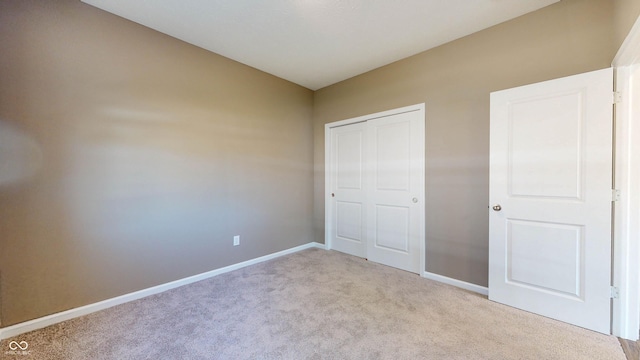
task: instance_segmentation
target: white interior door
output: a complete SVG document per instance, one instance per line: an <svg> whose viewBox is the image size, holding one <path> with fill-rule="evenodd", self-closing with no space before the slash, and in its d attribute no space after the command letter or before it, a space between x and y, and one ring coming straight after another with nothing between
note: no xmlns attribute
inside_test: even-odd
<svg viewBox="0 0 640 360"><path fill-rule="evenodd" d="M610 332L612 156L612 68L491 93L490 194L490 238L489 299L603 333Z"/></svg>
<svg viewBox="0 0 640 360"><path fill-rule="evenodd" d="M326 237L328 248L340 251L408 271L419 273L424 260L424 105L422 104L329 124L326 127L327 188L326 209Z"/></svg>
<svg viewBox="0 0 640 360"><path fill-rule="evenodd" d="M423 120L419 112L409 112L391 116L383 117L367 121L369 165L370 171L368 189L367 218L369 223L367 241L367 256L369 260L419 274L420 264L420 248L421 234L420 227L424 219L422 208L425 207L421 198L424 187L422 180L424 171L424 147L420 138L424 136Z"/></svg>
<svg viewBox="0 0 640 360"><path fill-rule="evenodd" d="M329 220L332 224L330 232L331 240L331 247L336 250L360 257L366 257L366 227L365 204L366 196L365 181L366 149L365 145L366 137L366 122L331 128L331 155L330 160L331 172L331 198L332 216Z"/></svg>

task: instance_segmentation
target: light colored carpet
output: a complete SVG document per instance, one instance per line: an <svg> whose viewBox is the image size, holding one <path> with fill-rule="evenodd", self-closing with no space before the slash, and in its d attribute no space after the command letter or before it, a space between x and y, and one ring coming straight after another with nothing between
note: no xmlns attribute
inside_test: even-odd
<svg viewBox="0 0 640 360"><path fill-rule="evenodd" d="M494 303L479 295L425 279L419 276L332 251L310 249L79 318L3 341L1 357L9 359L294 359L581 359L625 360L625 356L616 338L603 335ZM6 355L5 350L11 340L28 342L30 355Z"/></svg>
<svg viewBox="0 0 640 360"><path fill-rule="evenodd" d="M622 339L618 338L620 339L618 339L620 343L624 353L625 353L627 360L640 360L640 341L634 341Z"/></svg>

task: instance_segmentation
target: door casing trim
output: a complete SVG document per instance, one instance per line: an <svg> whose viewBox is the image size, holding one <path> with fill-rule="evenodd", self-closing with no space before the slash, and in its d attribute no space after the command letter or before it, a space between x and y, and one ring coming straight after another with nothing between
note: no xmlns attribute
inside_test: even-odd
<svg viewBox="0 0 640 360"><path fill-rule="evenodd" d="M640 97L640 18L638 18L617 53L612 63L614 69L615 91L619 93L619 100L615 105L615 143L614 147L616 156L614 160L615 188L620 191L620 199L614 203L613 264L613 285L619 289L619 297L612 302L612 334L633 341L638 340L640 328L640 189L637 185L640 181L640 107L634 105Z"/></svg>

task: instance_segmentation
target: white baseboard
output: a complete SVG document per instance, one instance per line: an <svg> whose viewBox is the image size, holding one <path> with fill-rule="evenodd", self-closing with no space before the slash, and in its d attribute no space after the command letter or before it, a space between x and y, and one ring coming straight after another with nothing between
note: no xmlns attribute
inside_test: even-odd
<svg viewBox="0 0 640 360"><path fill-rule="evenodd" d="M0 328L0 340L10 338L31 331L43 328L58 323L105 309L152 295L209 278L245 267L310 248L318 248L325 249L325 245L314 242L306 244L232 265L200 274L156 286L102 301L35 319L3 328Z"/></svg>
<svg viewBox="0 0 640 360"><path fill-rule="evenodd" d="M459 280L448 277L425 271L422 275L424 277L436 281L447 284L467 290L478 293L485 296L488 296L488 288L474 284Z"/></svg>

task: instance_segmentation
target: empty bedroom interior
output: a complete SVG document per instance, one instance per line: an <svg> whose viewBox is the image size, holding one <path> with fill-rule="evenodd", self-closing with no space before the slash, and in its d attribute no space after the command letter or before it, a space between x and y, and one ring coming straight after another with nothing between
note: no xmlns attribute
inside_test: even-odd
<svg viewBox="0 0 640 360"><path fill-rule="evenodd" d="M314 242L325 243L324 124L423 102L426 108L426 268L421 270L483 287L488 286L489 92L609 67L616 53L640 13L639 0L564 0L536 11L332 85L314 91L173 38L76 0L10 0L0 2L0 142L0 159L5 165L0 174L0 323L3 328ZM232 238L240 234L240 246L233 246Z"/></svg>

